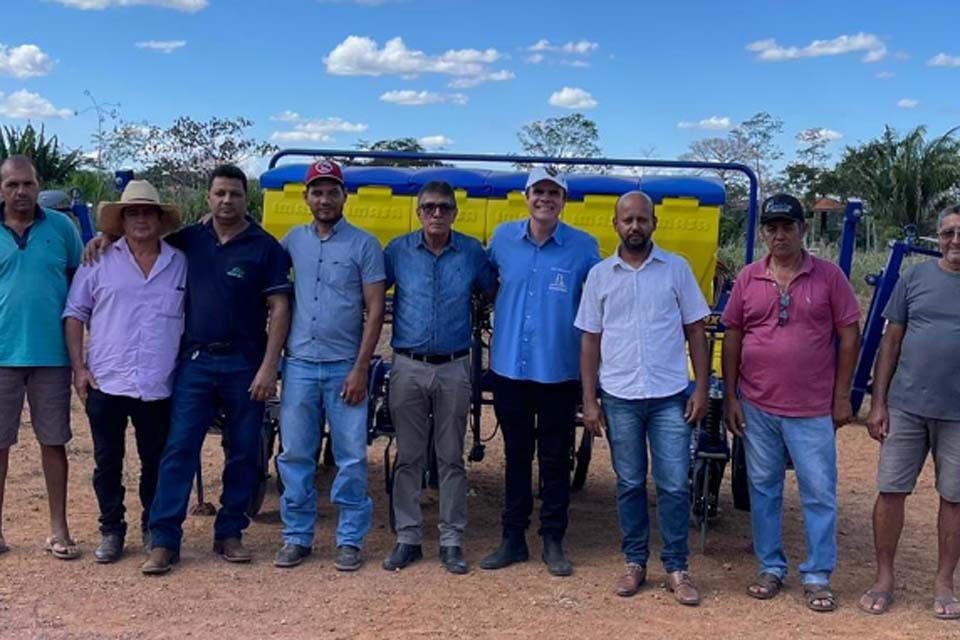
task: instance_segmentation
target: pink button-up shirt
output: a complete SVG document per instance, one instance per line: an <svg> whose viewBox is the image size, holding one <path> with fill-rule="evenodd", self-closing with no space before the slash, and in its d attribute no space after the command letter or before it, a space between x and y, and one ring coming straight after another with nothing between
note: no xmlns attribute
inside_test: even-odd
<svg viewBox="0 0 960 640"><path fill-rule="evenodd" d="M721 319L725 326L742 331L742 344L739 390L744 398L764 411L786 417L813 417L831 414L836 369L834 341L837 329L858 322L860 313L857 300L849 281L837 265L806 253L800 271L788 287L790 301L786 308L787 318L780 326L780 289L769 271L769 257L747 265L739 274Z"/></svg>
<svg viewBox="0 0 960 640"><path fill-rule="evenodd" d="M102 392L112 395L125 396L151 401L169 397L172 392L173 374L183 329L187 263L184 253L161 241L161 253L146 278L125 242L124 238L113 244L97 264L79 267L72 283L63 316L76 318L89 326L87 365Z"/></svg>

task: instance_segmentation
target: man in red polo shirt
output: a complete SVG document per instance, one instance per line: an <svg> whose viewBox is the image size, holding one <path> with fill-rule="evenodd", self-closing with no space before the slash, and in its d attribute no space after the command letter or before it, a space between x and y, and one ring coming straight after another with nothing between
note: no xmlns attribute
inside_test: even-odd
<svg viewBox="0 0 960 640"><path fill-rule="evenodd" d="M807 227L801 203L791 195L777 194L764 201L761 211L761 235L770 255L745 267L739 275L721 320L726 328L723 341L723 374L727 390L725 414L728 429L744 439L751 506L754 551L761 566L757 577L746 589L750 596L766 600L778 594L788 571L782 540L782 497L787 453L793 462L799 487L808 557L799 567L808 607L816 611L833 611L837 604L829 583L836 561L836 494L837 474L834 429L852 420L849 392L859 344L859 306L849 282L837 265L809 254L802 246Z"/></svg>

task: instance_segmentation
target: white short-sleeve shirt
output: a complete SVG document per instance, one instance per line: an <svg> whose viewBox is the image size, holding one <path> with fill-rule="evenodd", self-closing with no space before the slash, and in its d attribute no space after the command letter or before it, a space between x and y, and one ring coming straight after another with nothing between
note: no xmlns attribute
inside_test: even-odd
<svg viewBox="0 0 960 640"><path fill-rule="evenodd" d="M705 318L710 310L687 261L654 245L646 261L637 269L621 260L618 252L593 267L586 280L575 324L582 331L601 334L601 360L599 374L601 388L608 394L625 399L649 399L667 397L683 390L688 384L687 359L683 326Z"/></svg>

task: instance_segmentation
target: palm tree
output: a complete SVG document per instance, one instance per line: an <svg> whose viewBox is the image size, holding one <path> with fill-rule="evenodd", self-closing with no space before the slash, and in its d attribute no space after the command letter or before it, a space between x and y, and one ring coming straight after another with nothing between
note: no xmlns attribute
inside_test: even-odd
<svg viewBox="0 0 960 640"><path fill-rule="evenodd" d="M59 144L57 136L47 138L43 126L38 132L30 123L22 129L5 126L0 134L0 162L12 155L24 155L32 159L36 167L38 178L44 183L61 183L82 164L83 158L79 150L66 151Z"/></svg>
<svg viewBox="0 0 960 640"><path fill-rule="evenodd" d="M892 128L886 127L882 137L856 148L849 147L833 173L842 196L860 196L875 217L889 224L900 227L906 224L914 224L921 228L935 220L935 214L960 187L960 142L954 136L960 127L951 129L941 136L929 141L925 140L926 126L919 126L900 139Z"/></svg>

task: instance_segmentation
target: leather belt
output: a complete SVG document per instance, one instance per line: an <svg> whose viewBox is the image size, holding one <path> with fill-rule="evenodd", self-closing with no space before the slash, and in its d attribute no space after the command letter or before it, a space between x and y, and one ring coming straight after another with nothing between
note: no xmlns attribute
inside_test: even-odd
<svg viewBox="0 0 960 640"><path fill-rule="evenodd" d="M440 355L418 353L405 349L394 349L394 353L407 357L411 359L430 364L442 364L451 362L469 355L470 349L465 349L448 354L438 354Z"/></svg>

